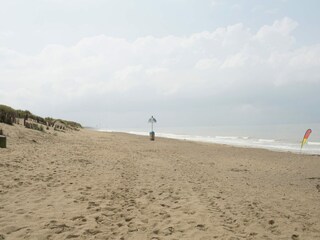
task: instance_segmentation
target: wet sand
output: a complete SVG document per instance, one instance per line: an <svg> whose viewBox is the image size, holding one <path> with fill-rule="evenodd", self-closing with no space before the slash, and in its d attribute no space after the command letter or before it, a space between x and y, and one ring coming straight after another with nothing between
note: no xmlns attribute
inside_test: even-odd
<svg viewBox="0 0 320 240"><path fill-rule="evenodd" d="M320 239L320 157L274 152L266 150L239 148L221 145L182 141L158 138L153 142L146 137L117 133L104 133L87 130L68 132L44 133L18 126L0 125L8 136L8 147L0 150L0 239L138 239Z"/></svg>

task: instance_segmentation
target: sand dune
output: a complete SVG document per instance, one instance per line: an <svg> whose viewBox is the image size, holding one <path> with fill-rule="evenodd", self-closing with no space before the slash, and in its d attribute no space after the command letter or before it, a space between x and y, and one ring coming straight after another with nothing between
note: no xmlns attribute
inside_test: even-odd
<svg viewBox="0 0 320 240"><path fill-rule="evenodd" d="M0 239L171 239L320 239L320 156L304 156L287 153L278 153L265 150L240 148L218 145L157 138L155 142L149 141L147 137L115 133L103 133L86 130L71 132L51 134L26 129L21 126L0 125L8 135L8 149L0 149Z"/></svg>

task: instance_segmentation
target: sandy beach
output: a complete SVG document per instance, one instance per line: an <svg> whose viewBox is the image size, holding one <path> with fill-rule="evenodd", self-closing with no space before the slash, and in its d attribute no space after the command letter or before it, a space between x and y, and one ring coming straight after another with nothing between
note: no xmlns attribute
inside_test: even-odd
<svg viewBox="0 0 320 240"><path fill-rule="evenodd" d="M28 129L18 125L12 126L0 124L7 136L7 148L0 150L0 240L29 239L49 240L58 239L197 239L320 239L320 156L310 156L256 149L237 148L228 146L157 138L153 143L147 137L116 133L97 132L90 130L45 133Z"/></svg>

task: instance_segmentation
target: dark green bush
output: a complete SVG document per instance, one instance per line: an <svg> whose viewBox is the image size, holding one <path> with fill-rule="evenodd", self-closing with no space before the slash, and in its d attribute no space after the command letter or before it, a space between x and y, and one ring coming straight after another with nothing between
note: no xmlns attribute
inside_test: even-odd
<svg viewBox="0 0 320 240"><path fill-rule="evenodd" d="M15 121L15 110L8 106L4 105L0 105L0 122L12 125Z"/></svg>

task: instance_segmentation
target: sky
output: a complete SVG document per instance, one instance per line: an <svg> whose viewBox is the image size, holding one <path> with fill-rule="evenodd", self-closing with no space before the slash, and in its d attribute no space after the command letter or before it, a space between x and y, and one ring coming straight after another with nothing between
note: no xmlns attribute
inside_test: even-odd
<svg viewBox="0 0 320 240"><path fill-rule="evenodd" d="M320 123L320 39L319 16L320 0L270 0L266 1L250 0L163 0L159 1L145 0L0 0L0 104L5 104L17 109L27 109L38 115L77 121L86 126L114 129L119 128L140 128L145 126L150 116L155 115L159 125L166 127L191 126L314 123Z"/></svg>

